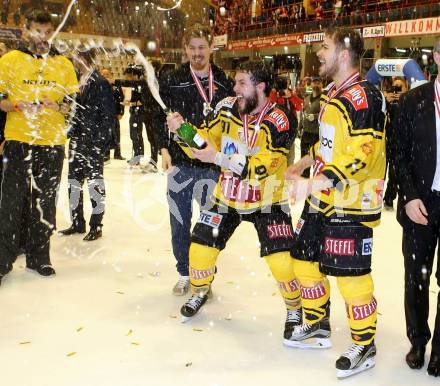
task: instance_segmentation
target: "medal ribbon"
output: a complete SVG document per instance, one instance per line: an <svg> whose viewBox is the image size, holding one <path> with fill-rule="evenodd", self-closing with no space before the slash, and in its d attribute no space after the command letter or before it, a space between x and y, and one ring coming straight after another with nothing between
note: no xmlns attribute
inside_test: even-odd
<svg viewBox="0 0 440 386"><path fill-rule="evenodd" d="M251 138L249 140L249 117L246 113L245 115L240 114L243 125L244 134L248 148L248 149L252 149L255 144L260 128L260 125L266 114L269 109L273 107L269 100L254 120L256 122L254 126L254 131Z"/></svg>
<svg viewBox="0 0 440 386"><path fill-rule="evenodd" d="M191 66L190 67L190 72L198 90L200 95L204 101L208 106L210 106L213 98L214 92L214 79L211 66L209 66L208 85L209 97L209 101L201 81L200 80L194 72Z"/></svg>
<svg viewBox="0 0 440 386"><path fill-rule="evenodd" d="M434 86L435 92L435 103L438 116L439 120L440 118L440 81L437 79L435 83L435 88Z"/></svg>
<svg viewBox="0 0 440 386"><path fill-rule="evenodd" d="M356 72L348 78L336 89L336 86L334 82L331 83L331 86L326 95L328 99L326 103L321 107L319 115L319 122L321 122L322 117L325 111L327 106L332 98L333 95L337 95L344 89L348 87L357 81L359 77L359 72Z"/></svg>

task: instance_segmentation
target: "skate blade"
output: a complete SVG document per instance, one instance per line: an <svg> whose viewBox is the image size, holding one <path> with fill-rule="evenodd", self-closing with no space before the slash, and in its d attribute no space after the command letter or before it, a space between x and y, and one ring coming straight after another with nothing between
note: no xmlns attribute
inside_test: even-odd
<svg viewBox="0 0 440 386"><path fill-rule="evenodd" d="M337 373L337 378L343 379L361 372L372 368L375 366L375 362L374 358L369 358L360 366L356 368L349 370L338 370Z"/></svg>
<svg viewBox="0 0 440 386"><path fill-rule="evenodd" d="M188 317L181 314L181 323L184 324L192 320L197 319L200 314L202 313L202 309L197 312L197 313L192 316Z"/></svg>
<svg viewBox="0 0 440 386"><path fill-rule="evenodd" d="M331 348L332 346L331 340L328 338L311 338L301 341L292 341L288 339L284 339L283 344L289 347L291 347L303 349L318 349Z"/></svg>

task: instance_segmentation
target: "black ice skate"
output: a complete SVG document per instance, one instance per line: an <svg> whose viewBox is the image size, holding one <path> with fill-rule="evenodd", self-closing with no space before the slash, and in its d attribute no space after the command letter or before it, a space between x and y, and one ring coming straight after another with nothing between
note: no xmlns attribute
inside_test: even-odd
<svg viewBox="0 0 440 386"><path fill-rule="evenodd" d="M284 343L286 346L306 349L309 348L328 348L332 347L330 339L331 331L329 322L329 318L323 318L322 320L313 324L304 323L300 325L295 327L289 338L284 339Z"/></svg>
<svg viewBox="0 0 440 386"><path fill-rule="evenodd" d="M375 363L376 348L374 342L364 346L365 345L352 344L344 354L342 354L336 362L337 374L337 378L345 378L371 368L374 367Z"/></svg>
<svg viewBox="0 0 440 386"><path fill-rule="evenodd" d="M209 293L203 294L193 294L188 300L181 308L180 312L182 316L182 323L186 322L187 321L196 315L201 308L206 302L207 301L211 291L207 292Z"/></svg>
<svg viewBox="0 0 440 386"><path fill-rule="evenodd" d="M292 310L287 310L286 322L285 323L284 336L285 340L290 338L295 327L296 326L298 326L302 324L302 308L298 308L300 309Z"/></svg>

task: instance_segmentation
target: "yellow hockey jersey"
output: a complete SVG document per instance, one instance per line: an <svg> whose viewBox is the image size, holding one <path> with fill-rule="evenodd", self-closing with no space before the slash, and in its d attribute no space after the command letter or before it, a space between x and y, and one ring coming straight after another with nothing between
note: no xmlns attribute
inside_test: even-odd
<svg viewBox="0 0 440 386"><path fill-rule="evenodd" d="M29 102L41 102L45 97L56 103L62 102L65 96L74 94L79 91L78 82L73 65L66 57L56 54L51 54L45 59L21 50L12 50L0 58L0 94L5 94L10 101L15 103L21 100ZM43 109L35 114L13 111L7 113L7 119L5 129L5 140L13 140L38 145L61 145L65 143L67 138L66 118L59 112L51 109Z"/></svg>
<svg viewBox="0 0 440 386"><path fill-rule="evenodd" d="M222 168L221 174L213 193L213 202L223 206L227 206L246 213L276 204L282 204L288 202L284 176L287 166L287 157L292 143L296 135L297 121L287 110L275 103L270 106L261 122L254 146L249 150L245 136L242 119L238 110L235 97L228 97L219 102L216 107L213 119L204 126L198 129L199 134L207 140L219 151L226 155L241 154L246 157L246 163L241 175L237 175L230 170ZM189 147L185 143L177 141L188 156L194 158ZM249 121L249 135L253 134L255 127L255 122Z"/></svg>
<svg viewBox="0 0 440 386"><path fill-rule="evenodd" d="M378 225L380 221L384 180L386 168L385 139L385 128L387 120L385 99L382 93L367 81L359 81L329 97L323 92L321 99L320 136L319 142L312 147L310 154L315 159L314 175L322 173L333 182L334 188L313 194L308 200L311 207L328 217L332 217L332 222L355 221L370 227Z"/></svg>

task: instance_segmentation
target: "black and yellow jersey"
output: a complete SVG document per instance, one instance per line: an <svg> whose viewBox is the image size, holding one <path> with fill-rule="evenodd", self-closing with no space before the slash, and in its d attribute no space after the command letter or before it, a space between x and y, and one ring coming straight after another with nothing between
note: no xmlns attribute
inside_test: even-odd
<svg viewBox="0 0 440 386"><path fill-rule="evenodd" d="M310 153L315 160L314 175L322 173L333 182L334 188L316 193L309 197L308 201L312 208L337 221L349 220L362 223L367 226L373 227L379 224L382 205L382 198L386 165L385 142L385 128L387 121L385 98L381 92L367 81L357 81L336 94L329 97L324 92L321 97L320 134L319 142L312 147Z"/></svg>
<svg viewBox="0 0 440 386"><path fill-rule="evenodd" d="M40 56L33 55L29 52L24 50L12 50L0 58L0 93L5 95L10 101L14 103L20 100L37 103L47 97L51 101L61 103L66 95L73 95L79 91L77 77L72 63L65 57L56 53L52 53L45 59ZM13 140L38 145L58 145L66 143L66 126L65 117L59 112L52 109L43 109L39 112L34 114L14 111L8 112L5 129L5 140Z"/></svg>
<svg viewBox="0 0 440 386"><path fill-rule="evenodd" d="M269 207L274 204L282 204L287 202L287 194L284 176L287 166L287 157L292 143L296 135L297 121L287 110L277 104L271 104L261 122L254 146L249 149L246 141L242 119L238 110L235 97L228 97L218 103L213 118L205 125L198 129L199 134L207 140L220 152L229 156L236 154L245 155L246 161L243 171L240 175L234 173L230 170L222 168L220 177L213 194L213 201L220 205L231 207L243 212ZM184 143L177 141L188 156L193 158L190 148ZM250 116L249 129L249 135L253 134L256 122Z"/></svg>

